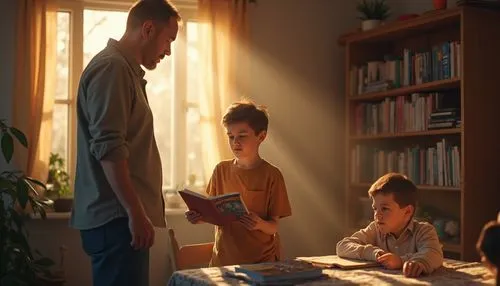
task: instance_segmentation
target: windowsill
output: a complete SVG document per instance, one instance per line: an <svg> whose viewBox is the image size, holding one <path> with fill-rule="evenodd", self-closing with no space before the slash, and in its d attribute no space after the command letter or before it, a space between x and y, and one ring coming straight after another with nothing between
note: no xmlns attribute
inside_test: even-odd
<svg viewBox="0 0 500 286"><path fill-rule="evenodd" d="M46 219L49 220L65 219L69 219L71 214L70 212L47 212L46 215ZM36 215L31 215L32 220L33 219L42 220L41 216L38 214L34 214Z"/></svg>
<svg viewBox="0 0 500 286"><path fill-rule="evenodd" d="M71 215L71 212L47 212L46 215L46 219L49 220L69 220ZM167 216L182 215L186 212L187 208L183 207L179 207L181 208L166 208L165 211L165 215ZM32 219L41 220L41 216L38 214L30 216Z"/></svg>
<svg viewBox="0 0 500 286"><path fill-rule="evenodd" d="M167 216L170 215L184 215L187 209L186 207L181 207L179 208L167 208L165 209L165 213Z"/></svg>

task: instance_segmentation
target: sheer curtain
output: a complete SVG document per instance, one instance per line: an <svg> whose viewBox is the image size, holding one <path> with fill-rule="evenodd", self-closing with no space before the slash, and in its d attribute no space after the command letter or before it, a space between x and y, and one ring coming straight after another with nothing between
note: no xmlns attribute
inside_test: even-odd
<svg viewBox="0 0 500 286"><path fill-rule="evenodd" d="M245 79L246 64L244 62L246 58L242 52L246 43L248 32L246 16L247 1L221 0L199 0L199 13L200 22L199 29L201 60L201 70L202 88L205 93L201 98L200 106L203 147L203 160L206 179L210 177L215 166L220 160L233 158L229 148L221 121L225 111L230 104L244 96L241 86L241 80Z"/></svg>
<svg viewBox="0 0 500 286"><path fill-rule="evenodd" d="M25 133L28 140L28 147L27 152L16 145L16 165L29 176L45 181L48 174L48 165L51 147L52 119L52 111L55 89L55 80L47 80L55 77L56 35L56 9L48 0L18 0L16 40L16 57L15 80L13 100L13 125Z"/></svg>

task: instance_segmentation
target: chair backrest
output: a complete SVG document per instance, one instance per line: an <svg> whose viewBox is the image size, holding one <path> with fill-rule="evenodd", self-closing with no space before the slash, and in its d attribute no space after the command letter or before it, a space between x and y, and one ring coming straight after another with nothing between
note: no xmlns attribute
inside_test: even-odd
<svg viewBox="0 0 500 286"><path fill-rule="evenodd" d="M169 234L170 242L172 250L172 254L175 266L175 270L180 270L192 268L207 267L211 259L212 255L213 248L214 242L207 243L184 245L179 247L179 244L175 236L175 233L173 229L169 228L168 230Z"/></svg>

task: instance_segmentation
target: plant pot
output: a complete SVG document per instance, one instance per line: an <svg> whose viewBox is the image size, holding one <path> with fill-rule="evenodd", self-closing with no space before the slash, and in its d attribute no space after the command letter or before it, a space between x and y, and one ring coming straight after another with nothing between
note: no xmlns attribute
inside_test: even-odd
<svg viewBox="0 0 500 286"><path fill-rule="evenodd" d="M367 20L363 20L361 24L362 28L362 31L366 31L377 27L379 26L381 21L379 20L373 19L369 19Z"/></svg>
<svg viewBox="0 0 500 286"><path fill-rule="evenodd" d="M53 205L55 213L56 212L70 212L72 208L73 202L73 198L59 198L54 201L54 205Z"/></svg>
<svg viewBox="0 0 500 286"><path fill-rule="evenodd" d="M182 203L183 201L181 197L178 192L167 192L165 196L166 203L166 207L172 209L174 209L182 207Z"/></svg>
<svg viewBox="0 0 500 286"><path fill-rule="evenodd" d="M448 8L447 7L447 0L433 0L433 3L434 9L439 10Z"/></svg>

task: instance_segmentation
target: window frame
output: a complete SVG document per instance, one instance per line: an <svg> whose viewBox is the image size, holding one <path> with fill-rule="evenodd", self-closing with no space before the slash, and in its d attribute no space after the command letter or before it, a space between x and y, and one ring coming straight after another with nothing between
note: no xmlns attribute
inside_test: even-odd
<svg viewBox="0 0 500 286"><path fill-rule="evenodd" d="M85 9L107 10L114 11L127 11L135 1L131 0L54 0L58 12L66 12L70 14L69 21L69 31L68 86L68 99L55 99L54 104L68 104L68 136L66 144L67 152L67 166L71 181L73 185L76 168L77 125L76 104L78 88L81 73L84 68L83 64L84 14ZM175 190L177 185L185 185L187 178L187 124L187 113L189 108L197 108L198 104L187 101L187 28L181 27L179 30L176 51L169 60L175 60L174 69L175 74L174 85L174 94L172 103L173 123L170 132L173 139L171 162L161 162L165 164L172 164L171 170L172 186L162 186L163 192ZM197 22L197 0L174 0L172 2L180 12L185 27L188 22Z"/></svg>

